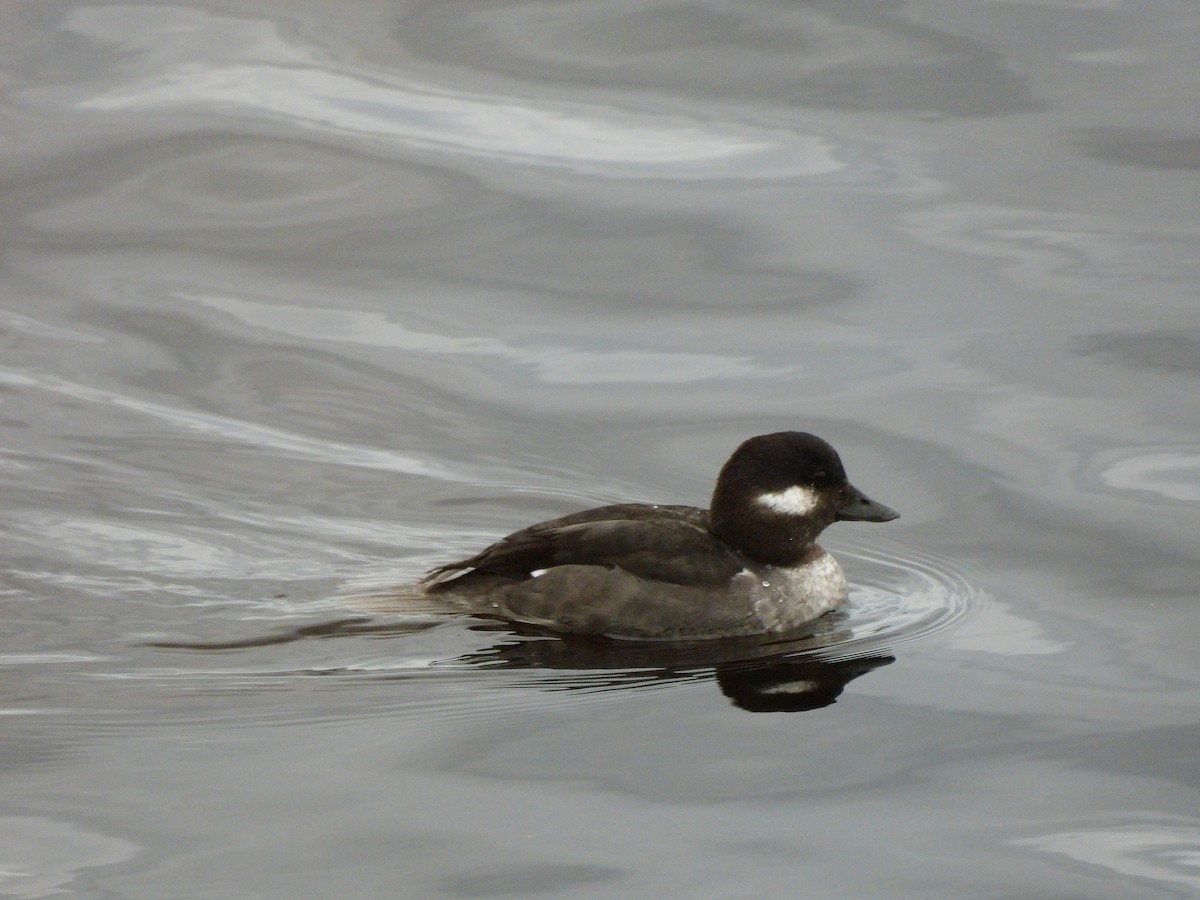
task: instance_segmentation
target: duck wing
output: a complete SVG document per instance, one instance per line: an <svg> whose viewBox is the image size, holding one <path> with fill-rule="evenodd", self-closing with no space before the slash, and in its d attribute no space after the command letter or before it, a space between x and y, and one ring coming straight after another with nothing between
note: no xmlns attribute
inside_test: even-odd
<svg viewBox="0 0 1200 900"><path fill-rule="evenodd" d="M622 504L585 511L537 524L507 536L472 557L434 569L423 580L431 589L450 584L477 573L523 581L535 573L561 566L595 566L621 570L644 580L695 586L724 583L746 567L743 558L709 532L707 511L692 507Z"/></svg>

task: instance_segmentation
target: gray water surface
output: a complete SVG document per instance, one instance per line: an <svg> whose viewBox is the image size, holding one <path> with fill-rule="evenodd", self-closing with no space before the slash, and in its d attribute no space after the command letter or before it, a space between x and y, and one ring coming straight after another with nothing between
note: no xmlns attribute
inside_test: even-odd
<svg viewBox="0 0 1200 900"><path fill-rule="evenodd" d="M156 897L1162 898L1200 895L1200 133L1200 6L1163 0L979 0L790 4L768 2L90 3L9 2L0 15L0 622L0 896ZM718 467L744 437L777 429L813 430L839 447L853 483L903 514L890 525L836 524L826 538L851 580L851 605L790 646L650 653L547 640L475 621L364 612L360 599L540 519L620 499L705 505Z"/></svg>

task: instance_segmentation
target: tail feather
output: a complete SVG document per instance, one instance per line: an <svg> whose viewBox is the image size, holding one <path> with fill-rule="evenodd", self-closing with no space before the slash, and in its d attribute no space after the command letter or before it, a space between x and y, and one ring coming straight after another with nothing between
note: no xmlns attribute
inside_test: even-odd
<svg viewBox="0 0 1200 900"><path fill-rule="evenodd" d="M409 616L446 616L457 612L442 599L429 595L419 584L412 584L381 592L347 596L344 601L347 606L361 612L375 614L399 614Z"/></svg>

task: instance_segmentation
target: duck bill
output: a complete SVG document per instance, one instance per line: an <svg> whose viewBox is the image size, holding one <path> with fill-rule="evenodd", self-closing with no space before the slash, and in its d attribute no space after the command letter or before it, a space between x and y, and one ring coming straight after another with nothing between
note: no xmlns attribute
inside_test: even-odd
<svg viewBox="0 0 1200 900"><path fill-rule="evenodd" d="M872 500L851 485L848 500L837 510L836 520L849 521L887 522L899 518L899 513L887 506Z"/></svg>

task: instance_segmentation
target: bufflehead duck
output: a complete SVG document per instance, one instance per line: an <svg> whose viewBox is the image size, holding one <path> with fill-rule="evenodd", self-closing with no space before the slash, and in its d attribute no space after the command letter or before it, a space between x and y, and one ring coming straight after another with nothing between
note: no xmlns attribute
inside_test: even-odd
<svg viewBox="0 0 1200 900"><path fill-rule="evenodd" d="M469 614L534 625L554 631L641 640L690 640L787 632L846 601L848 588L840 565L814 541L835 520L886 522L898 518L897 512L870 499L849 483L839 456L826 441L805 432L782 432L752 437L740 445L720 471L709 510L680 505L617 504L579 512L523 528L470 557L431 570L416 587L428 598L437 598Z"/></svg>

